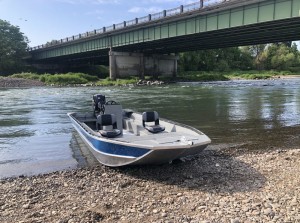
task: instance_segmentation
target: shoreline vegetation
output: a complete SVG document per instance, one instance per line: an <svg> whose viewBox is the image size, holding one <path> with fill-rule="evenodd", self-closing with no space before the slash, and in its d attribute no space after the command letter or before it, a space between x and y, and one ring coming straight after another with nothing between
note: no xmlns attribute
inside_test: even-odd
<svg viewBox="0 0 300 223"><path fill-rule="evenodd" d="M293 78L300 77L300 74L287 71L263 71L252 70L248 71L215 72L203 72L197 71L179 72L175 78L169 77L161 77L158 79L154 79L147 75L144 80L140 80L138 77L132 77L114 80L108 79L110 78L101 79L96 76L89 75L84 73L79 73L51 74L23 73L14 74L7 77L0 77L0 87L19 87L42 86L130 86L160 85L168 83L187 82L202 82L219 81L242 80L262 80L284 78Z"/></svg>

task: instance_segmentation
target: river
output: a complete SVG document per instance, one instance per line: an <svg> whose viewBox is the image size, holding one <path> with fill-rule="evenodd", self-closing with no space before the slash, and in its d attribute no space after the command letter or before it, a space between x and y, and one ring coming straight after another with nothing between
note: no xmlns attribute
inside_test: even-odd
<svg viewBox="0 0 300 223"><path fill-rule="evenodd" d="M295 147L300 145L300 79L277 79L264 81L239 81L196 83L181 83L162 86L140 87L92 87L58 88L51 87L18 89L0 89L0 178L24 175L30 175L44 173L71 168L76 168L81 165L82 158L76 138L76 134L66 114L70 112L84 112L92 110L92 95L98 93L105 94L109 99L120 102L124 108L130 108L137 111L156 110L162 117L190 125L199 129L209 136L212 140L211 148L231 148L263 150L270 149L282 149Z"/></svg>

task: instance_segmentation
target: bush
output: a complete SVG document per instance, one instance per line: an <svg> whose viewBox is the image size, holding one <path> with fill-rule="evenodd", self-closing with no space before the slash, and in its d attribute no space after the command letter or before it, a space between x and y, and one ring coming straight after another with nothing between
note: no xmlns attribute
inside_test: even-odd
<svg viewBox="0 0 300 223"><path fill-rule="evenodd" d="M293 67L289 67L289 70L290 72L299 74L300 72L300 66L296 67L297 66Z"/></svg>
<svg viewBox="0 0 300 223"><path fill-rule="evenodd" d="M11 75L11 77L16 78L21 78L25 79L38 80L40 79L40 75L33 73L19 73Z"/></svg>
<svg viewBox="0 0 300 223"><path fill-rule="evenodd" d="M96 85L105 86L120 86L132 84L136 84L138 80L136 77L130 77L132 78L124 79L118 79L114 81L109 78L107 78L97 82Z"/></svg>
<svg viewBox="0 0 300 223"><path fill-rule="evenodd" d="M212 72L207 72L193 71L190 71L186 72L181 72L178 76L178 78L183 78L184 80L191 81L224 81L229 79L226 76L219 72L218 73Z"/></svg>
<svg viewBox="0 0 300 223"><path fill-rule="evenodd" d="M75 73L57 74L53 75L49 74L45 74L41 75L33 73L22 73L18 74L15 74L10 77L17 78L22 78L26 79L39 80L47 84L63 85L76 84L85 84L91 82L95 82L99 80L97 77L82 73Z"/></svg>
<svg viewBox="0 0 300 223"><path fill-rule="evenodd" d="M94 82L98 80L98 78L93 76L81 73L69 73L65 74L61 74L49 75L45 76L45 82L48 84L57 84L61 85L76 84L85 84L89 82Z"/></svg>

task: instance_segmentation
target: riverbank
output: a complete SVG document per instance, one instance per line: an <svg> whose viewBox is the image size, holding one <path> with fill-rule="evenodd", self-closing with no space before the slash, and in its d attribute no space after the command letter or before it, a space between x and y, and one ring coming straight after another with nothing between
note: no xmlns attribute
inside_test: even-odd
<svg viewBox="0 0 300 223"><path fill-rule="evenodd" d="M238 80L266 80L281 79L300 78L300 75L292 74L290 72L260 71L254 71L220 72L219 73L211 72L190 71L188 72L181 72L175 77L161 77L158 79L154 79L147 75L144 80L140 80L136 77L125 78L123 79L111 80L108 78L100 80L98 77L82 73L75 73L57 74L53 75L49 74L45 74L25 73L15 74L9 77L1 78L0 76L0 87L21 87L48 86L68 87L73 86L113 86L146 86L161 85L180 82L204 82Z"/></svg>
<svg viewBox="0 0 300 223"><path fill-rule="evenodd" d="M2 77L0 77L0 88L21 88L45 86L46 85L42 82L37 80L33 80L20 78Z"/></svg>
<svg viewBox="0 0 300 223"><path fill-rule="evenodd" d="M203 153L188 160L160 166L148 166L117 168L109 168L101 165L87 168L59 172L38 176L9 179L0 181L0 222L133 222L228 222L232 223L245 222L300 222L300 175L300 148L291 150L277 150L272 152L258 153L230 154L223 151L207 150Z"/></svg>
<svg viewBox="0 0 300 223"><path fill-rule="evenodd" d="M300 75L280 75L275 77L278 77L276 78L287 79L295 79L296 77L296 79L299 78L300 78Z"/></svg>

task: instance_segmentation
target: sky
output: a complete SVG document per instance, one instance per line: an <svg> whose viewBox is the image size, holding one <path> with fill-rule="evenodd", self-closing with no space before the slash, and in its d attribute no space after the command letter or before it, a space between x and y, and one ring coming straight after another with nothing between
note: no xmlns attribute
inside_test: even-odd
<svg viewBox="0 0 300 223"><path fill-rule="evenodd" d="M198 0L0 0L0 19L8 21L12 25L20 27L21 32L30 39L29 46L32 47L44 44L53 40L58 40L73 36L100 28L109 26L133 19L137 17L141 17L161 11L196 2ZM298 48L300 49L300 45L297 41Z"/></svg>
<svg viewBox="0 0 300 223"><path fill-rule="evenodd" d="M198 0L0 0L0 19L8 21L12 25L20 27L21 32L30 39L29 46L32 47L40 45L50 41L62 39L104 27L130 20L137 17L141 17L168 9L195 2Z"/></svg>

